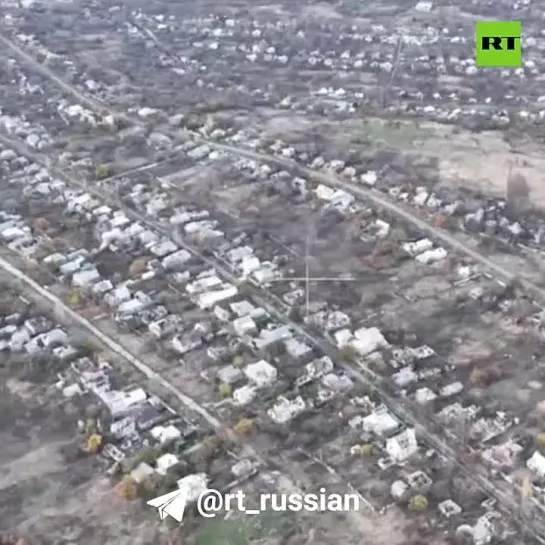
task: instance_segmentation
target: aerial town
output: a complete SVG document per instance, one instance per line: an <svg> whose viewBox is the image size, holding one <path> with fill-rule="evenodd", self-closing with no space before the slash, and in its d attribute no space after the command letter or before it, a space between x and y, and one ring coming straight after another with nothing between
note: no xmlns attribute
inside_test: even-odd
<svg viewBox="0 0 545 545"><path fill-rule="evenodd" d="M268 3L71 0L1 0L0 19L0 407L0 545L332 545L545 545L545 54L545 2L541 0L361 2L351 0ZM251 503L265 493L335 493L357 495L359 508L345 512L220 512L213 518L199 517L194 500L211 488L224 494L242 489ZM482 20L522 21L522 66L484 69L475 62L475 22ZM192 492L183 522L158 517L148 500L183 488Z"/></svg>

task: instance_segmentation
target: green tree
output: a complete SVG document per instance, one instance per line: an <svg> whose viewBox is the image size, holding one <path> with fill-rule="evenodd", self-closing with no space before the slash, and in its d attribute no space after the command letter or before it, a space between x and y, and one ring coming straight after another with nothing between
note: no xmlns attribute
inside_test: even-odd
<svg viewBox="0 0 545 545"><path fill-rule="evenodd" d="M423 495L419 494L410 498L408 505L409 509L414 512L420 513L426 510L428 506L428 499Z"/></svg>
<svg viewBox="0 0 545 545"><path fill-rule="evenodd" d="M235 369L240 369L243 367L244 363L244 359L243 357L239 355L235 355L233 358L232 363L233 367L237 368Z"/></svg>
<svg viewBox="0 0 545 545"><path fill-rule="evenodd" d="M251 430L255 427L255 419L243 418L233 428L236 433L241 435L245 435L249 434Z"/></svg>
<svg viewBox="0 0 545 545"><path fill-rule="evenodd" d="M112 169L111 165L102 163L96 166L95 171L95 177L98 179L104 179L110 177L112 174Z"/></svg>
<svg viewBox="0 0 545 545"><path fill-rule="evenodd" d="M232 387L227 383L221 383L218 388L219 393L221 397L226 398L231 397L232 393Z"/></svg>
<svg viewBox="0 0 545 545"><path fill-rule="evenodd" d="M161 454L160 450L156 448L150 447L144 447L137 452L134 456L135 466L143 462L149 464L153 464Z"/></svg>
<svg viewBox="0 0 545 545"><path fill-rule="evenodd" d="M544 432L540 432L536 437L535 441L537 446L541 449L545 450L545 434Z"/></svg>
<svg viewBox="0 0 545 545"><path fill-rule="evenodd" d="M353 363L357 360L358 356L358 352L357 351L352 345L348 344L341 349L340 353L343 360L348 363Z"/></svg>

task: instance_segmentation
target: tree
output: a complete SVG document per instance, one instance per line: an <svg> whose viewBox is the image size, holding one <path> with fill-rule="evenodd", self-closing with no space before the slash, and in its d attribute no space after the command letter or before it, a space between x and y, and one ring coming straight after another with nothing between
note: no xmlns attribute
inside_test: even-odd
<svg viewBox="0 0 545 545"><path fill-rule="evenodd" d="M95 454L99 451L103 444L103 437L99 434L94 433L89 436L86 441L84 448L85 452L89 454Z"/></svg>
<svg viewBox="0 0 545 545"><path fill-rule="evenodd" d="M223 444L223 439L215 434L204 438L201 444L205 452L204 457L213 456L218 453L221 449Z"/></svg>
<svg viewBox="0 0 545 545"><path fill-rule="evenodd" d="M232 387L227 383L221 383L218 389L219 393L222 398L226 398L231 397L232 393Z"/></svg>
<svg viewBox="0 0 545 545"><path fill-rule="evenodd" d="M409 509L414 512L420 513L426 510L428 506L428 499L423 495L419 494L410 498L408 505Z"/></svg>
<svg viewBox="0 0 545 545"><path fill-rule="evenodd" d="M236 433L241 435L245 435L249 434L251 430L255 427L255 420L248 418L243 418L233 428Z"/></svg>
<svg viewBox="0 0 545 545"><path fill-rule="evenodd" d="M127 500L134 500L138 495L139 491L138 484L132 477L128 476L124 476L122 480L116 485L115 490L116 494L120 497Z"/></svg>
<svg viewBox="0 0 545 545"><path fill-rule="evenodd" d="M243 357L239 355L235 355L233 358L232 363L233 367L237 368L235 369L240 369L243 367L244 363L244 359Z"/></svg>
<svg viewBox="0 0 545 545"><path fill-rule="evenodd" d="M154 464L161 454L160 450L156 448L150 447L144 447L137 452L134 456L135 466L141 463Z"/></svg>
<svg viewBox="0 0 545 545"><path fill-rule="evenodd" d="M142 482L138 484L137 488L137 492L139 496L146 500L159 495L164 483L163 482L163 477L156 473L154 473L146 477Z"/></svg>
<svg viewBox="0 0 545 545"><path fill-rule="evenodd" d="M340 352L342 358L345 362L349 363L353 363L357 360L358 356L358 352L357 351L352 345L348 344L345 344L347 345L343 346Z"/></svg>
<svg viewBox="0 0 545 545"><path fill-rule="evenodd" d="M475 367L471 373L470 380L471 384L478 387L482 387L486 385L487 379L487 373L484 371L476 368Z"/></svg>
<svg viewBox="0 0 545 545"><path fill-rule="evenodd" d="M32 228L39 234L45 234L51 229L51 225L47 219L42 217L39 217L32 221Z"/></svg>
<svg viewBox="0 0 545 545"><path fill-rule="evenodd" d="M68 305L75 307L79 306L81 304L82 300L80 293L75 289L70 289L66 295L66 301Z"/></svg>
<svg viewBox="0 0 545 545"><path fill-rule="evenodd" d="M97 417L89 416L88 416L85 421L84 428L85 433L88 437L94 434L98 433L100 425Z"/></svg>
<svg viewBox="0 0 545 545"><path fill-rule="evenodd" d="M545 450L545 434L544 432L540 432L536 437L535 441L537 446L541 449Z"/></svg>
<svg viewBox="0 0 545 545"><path fill-rule="evenodd" d="M129 273L132 278L137 277L141 275L146 271L148 260L146 257L139 257L132 262L129 268Z"/></svg>
<svg viewBox="0 0 545 545"><path fill-rule="evenodd" d="M95 169L95 177L98 179L104 179L110 177L112 174L112 169L111 165L102 163L103 164L98 164Z"/></svg>
<svg viewBox="0 0 545 545"><path fill-rule="evenodd" d="M295 305L293 306L292 306L289 312L289 318L293 321L297 323L302 322L303 320L303 312L300 306L296 305Z"/></svg>
<svg viewBox="0 0 545 545"><path fill-rule="evenodd" d="M252 283L248 280L244 280L239 284L238 289L239 295L243 297L249 297L252 295L253 291L253 287Z"/></svg>

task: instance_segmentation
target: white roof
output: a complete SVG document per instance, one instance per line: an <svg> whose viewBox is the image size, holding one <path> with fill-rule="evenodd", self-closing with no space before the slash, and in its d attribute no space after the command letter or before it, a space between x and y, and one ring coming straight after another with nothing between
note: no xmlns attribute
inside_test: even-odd
<svg viewBox="0 0 545 545"><path fill-rule="evenodd" d="M255 363L247 365L243 372L250 381L259 387L263 387L273 383L277 376L277 372L276 368L265 360L261 360Z"/></svg>
<svg viewBox="0 0 545 545"><path fill-rule="evenodd" d="M161 474L166 474L167 470L171 467L177 464L179 460L177 456L171 453L165 453L156 460L157 472Z"/></svg>
<svg viewBox="0 0 545 545"><path fill-rule="evenodd" d="M335 194L335 190L332 188L328 186L321 184L319 185L318 185L315 191L316 194L319 199L328 201L332 199L333 195Z"/></svg>
<svg viewBox="0 0 545 545"><path fill-rule="evenodd" d="M345 328L338 331L334 333L334 337L337 344L337 346L342 347L349 343L353 338L353 335L350 329Z"/></svg>
<svg viewBox="0 0 545 545"><path fill-rule="evenodd" d="M440 247L439 248L433 249L428 250L415 257L416 261L426 264L433 263L441 260L447 258L447 252L444 248Z"/></svg>
<svg viewBox="0 0 545 545"><path fill-rule="evenodd" d="M285 341L286 350L292 357L297 358L303 356L312 352L312 348L302 341L294 338L290 338Z"/></svg>
<svg viewBox="0 0 545 545"><path fill-rule="evenodd" d="M248 256L243 258L240 264L241 271L243 276L245 277L257 271L261 267L261 263L258 257L254 256Z"/></svg>
<svg viewBox="0 0 545 545"><path fill-rule="evenodd" d="M241 262L245 258L252 256L254 251L251 247L247 246L240 246L230 249L226 254L226 259L230 262L235 264Z"/></svg>
<svg viewBox="0 0 545 545"><path fill-rule="evenodd" d="M410 242L404 243L402 245L403 250L409 254L414 257L421 253L431 249L433 245L432 241L426 238L414 242Z"/></svg>
<svg viewBox="0 0 545 545"><path fill-rule="evenodd" d="M251 331L256 329L256 325L254 321L249 315L237 318L232 322L232 326L237 334L244 335Z"/></svg>
<svg viewBox="0 0 545 545"><path fill-rule="evenodd" d="M198 473L185 476L177 481L178 488L185 488L187 491L187 501L192 502L197 501L202 494L208 489L208 483L209 479L205 473Z"/></svg>
<svg viewBox="0 0 545 545"><path fill-rule="evenodd" d="M109 409L113 416L119 415L130 408L141 403L146 400L147 396L146 392L141 388L138 387L128 391L124 391L112 390L97 392L101 399Z"/></svg>
<svg viewBox="0 0 545 545"><path fill-rule="evenodd" d="M414 428L407 428L407 429L395 436L387 440L386 445L386 450L391 457L398 461L404 461L417 451L418 445L417 446L416 434Z"/></svg>
<svg viewBox="0 0 545 545"><path fill-rule="evenodd" d="M249 385L245 385L240 388L236 389L233 393L233 399L236 404L240 406L244 406L253 401L257 394L257 391L255 387Z"/></svg>
<svg viewBox="0 0 545 545"><path fill-rule="evenodd" d="M186 249L181 249L163 258L162 262L162 266L166 269L175 268L185 263L191 259L191 255Z"/></svg>
<svg viewBox="0 0 545 545"><path fill-rule="evenodd" d="M281 396L280 396L274 406L268 410L268 414L271 419L277 423L282 424L287 422L303 412L305 410L306 406L305 402L301 396L297 396L294 400L289 400Z"/></svg>
<svg viewBox="0 0 545 545"><path fill-rule="evenodd" d="M257 309L249 301L245 300L240 300L242 301L237 301L230 304L230 307L233 313L240 317L250 314Z"/></svg>
<svg viewBox="0 0 545 545"><path fill-rule="evenodd" d="M175 243L170 240L165 240L153 245L150 249L151 253L152 253L158 257L163 257L176 251L178 248Z"/></svg>
<svg viewBox="0 0 545 545"><path fill-rule="evenodd" d="M351 344L362 357L375 351L380 348L384 348L390 346L378 328L374 327L368 328L363 327L354 332L354 338L351 342Z"/></svg>
<svg viewBox="0 0 545 545"><path fill-rule="evenodd" d="M545 457L537 451L535 451L531 458L527 462L527 468L541 476L545 476Z"/></svg>
<svg viewBox="0 0 545 545"><path fill-rule="evenodd" d="M153 427L150 432L153 437L161 443L164 443L177 438L181 437L181 431L173 425L163 426L158 426Z"/></svg>
<svg viewBox="0 0 545 545"><path fill-rule="evenodd" d="M197 305L202 309L208 309L214 306L218 303L225 300L235 296L238 292L237 286L225 283L223 289L215 291L210 291L199 294L196 301Z"/></svg>
<svg viewBox="0 0 545 545"><path fill-rule="evenodd" d="M130 474L131 478L135 480L138 483L145 481L148 477L154 473L153 468L148 464L142 461L136 468L132 470Z"/></svg>
<svg viewBox="0 0 545 545"><path fill-rule="evenodd" d="M89 269L79 271L74 274L72 278L72 282L74 286L81 287L87 286L95 283L100 280L101 277L97 269L93 267Z"/></svg>
<svg viewBox="0 0 545 545"><path fill-rule="evenodd" d="M189 283L186 286L186 291L190 294L195 294L203 292L209 289L220 285L224 282L217 276L214 273L213 275L205 276L196 280L195 282Z"/></svg>
<svg viewBox="0 0 545 545"><path fill-rule="evenodd" d="M391 414L385 406L380 406L373 412L362 419L361 424L362 430L372 432L378 435L384 435L400 427L400 422Z"/></svg>

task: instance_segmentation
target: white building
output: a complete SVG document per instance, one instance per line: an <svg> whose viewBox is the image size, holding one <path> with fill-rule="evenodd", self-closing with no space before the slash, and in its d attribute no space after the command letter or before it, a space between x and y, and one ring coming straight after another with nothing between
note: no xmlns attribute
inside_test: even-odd
<svg viewBox="0 0 545 545"><path fill-rule="evenodd" d="M76 287L85 287L90 286L100 281L101 277L98 270L94 267L79 271L74 274L72 278L72 284Z"/></svg>
<svg viewBox="0 0 545 545"><path fill-rule="evenodd" d="M165 426L158 425L151 429L150 433L154 439L162 445L164 445L181 437L181 431L173 425L169 425Z"/></svg>
<svg viewBox="0 0 545 545"><path fill-rule="evenodd" d="M288 422L303 412L306 408L305 402L301 396L297 396L294 400L290 400L282 396L279 396L275 405L267 411L269 416L276 424L283 424Z"/></svg>
<svg viewBox="0 0 545 545"><path fill-rule="evenodd" d="M146 392L141 388L138 387L131 390L120 391L116 390L97 390L96 393L107 407L114 418L122 416L128 412L132 408L144 402L147 398Z"/></svg>
<svg viewBox="0 0 545 545"><path fill-rule="evenodd" d="M545 457L539 453L540 452L535 451L531 458L527 462L527 467L534 473L540 477L545 477Z"/></svg>
<svg viewBox="0 0 545 545"><path fill-rule="evenodd" d="M234 390L232 395L234 403L239 406L244 406L252 402L255 398L257 394L257 390L254 386L246 385Z"/></svg>
<svg viewBox="0 0 545 545"><path fill-rule="evenodd" d="M247 365L244 372L249 381L259 388L270 386L277 378L277 369L265 360L261 360L255 363Z"/></svg>
<svg viewBox="0 0 545 545"><path fill-rule="evenodd" d="M166 475L169 469L178 463L178 457L171 453L165 453L156 460L156 472L162 475Z"/></svg>
<svg viewBox="0 0 545 545"><path fill-rule="evenodd" d="M367 355L381 348L385 348L390 346L378 328L374 327L368 328L363 327L354 332L354 338L350 343L361 357Z"/></svg>
<svg viewBox="0 0 545 545"><path fill-rule="evenodd" d="M178 488L183 488L187 490L187 498L188 502L196 502L202 494L208 489L208 476L204 473L199 473L197 474L187 475L177 481Z"/></svg>
<svg viewBox="0 0 545 545"><path fill-rule="evenodd" d="M227 300L236 296L238 292L238 288L225 282L219 290L209 291L201 293L197 296L195 302L203 310L214 307L218 303Z"/></svg>
<svg viewBox="0 0 545 545"><path fill-rule="evenodd" d="M382 405L375 409L372 413L364 417L358 416L353 418L349 423L350 426L365 432L370 432L380 436L385 435L394 431L400 427L400 423L390 412L386 406Z"/></svg>
<svg viewBox="0 0 545 545"><path fill-rule="evenodd" d="M257 332L257 328L256 324L253 319L249 316L244 316L234 320L232 323L232 327L236 335L240 337L251 334Z"/></svg>
<svg viewBox="0 0 545 545"><path fill-rule="evenodd" d="M390 458L397 463L401 463L407 460L418 451L418 446L416 438L416 434L414 428L408 428L399 434L387 440L386 445L386 450Z"/></svg>

